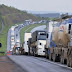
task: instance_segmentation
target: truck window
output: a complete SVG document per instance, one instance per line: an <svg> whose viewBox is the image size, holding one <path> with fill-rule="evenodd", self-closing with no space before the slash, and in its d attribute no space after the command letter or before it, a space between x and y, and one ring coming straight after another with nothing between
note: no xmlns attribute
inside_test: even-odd
<svg viewBox="0 0 72 72"><path fill-rule="evenodd" d="M46 40L46 34L41 34L39 35L38 36L38 40Z"/></svg>

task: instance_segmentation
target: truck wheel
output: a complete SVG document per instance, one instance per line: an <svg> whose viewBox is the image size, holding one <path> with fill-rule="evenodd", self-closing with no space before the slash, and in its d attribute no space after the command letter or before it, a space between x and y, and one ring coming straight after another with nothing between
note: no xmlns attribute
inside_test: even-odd
<svg viewBox="0 0 72 72"><path fill-rule="evenodd" d="M49 60L52 60L52 57L50 52L49 56Z"/></svg>
<svg viewBox="0 0 72 72"><path fill-rule="evenodd" d="M60 60L61 64L63 63L62 57Z"/></svg>
<svg viewBox="0 0 72 72"><path fill-rule="evenodd" d="M48 52L46 48L45 50L45 56L47 60L48 58Z"/></svg>
<svg viewBox="0 0 72 72"><path fill-rule="evenodd" d="M29 56L30 54L30 49L29 47L28 54Z"/></svg>
<svg viewBox="0 0 72 72"><path fill-rule="evenodd" d="M62 56L60 61L63 65L64 63L64 58Z"/></svg>
<svg viewBox="0 0 72 72"><path fill-rule="evenodd" d="M67 66L70 67L70 62L71 61L67 60Z"/></svg>
<svg viewBox="0 0 72 72"><path fill-rule="evenodd" d="M14 52L12 50L12 55L14 55Z"/></svg>
<svg viewBox="0 0 72 72"><path fill-rule="evenodd" d="M12 54L13 55L15 55L15 51L13 49Z"/></svg>
<svg viewBox="0 0 72 72"><path fill-rule="evenodd" d="M36 57L35 51L34 53L34 57Z"/></svg>
<svg viewBox="0 0 72 72"><path fill-rule="evenodd" d="M55 63L56 60L56 54L53 54L53 58L52 58Z"/></svg>
<svg viewBox="0 0 72 72"><path fill-rule="evenodd" d="M22 50L21 53L21 55L24 55L24 50Z"/></svg>
<svg viewBox="0 0 72 72"><path fill-rule="evenodd" d="M19 52L16 48L15 53L17 55L19 55Z"/></svg>
<svg viewBox="0 0 72 72"><path fill-rule="evenodd" d="M72 60L70 60L70 67L72 67Z"/></svg>

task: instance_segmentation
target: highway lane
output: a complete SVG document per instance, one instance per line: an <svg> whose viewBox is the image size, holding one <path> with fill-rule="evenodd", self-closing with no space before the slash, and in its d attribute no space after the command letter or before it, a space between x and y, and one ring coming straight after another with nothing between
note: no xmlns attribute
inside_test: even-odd
<svg viewBox="0 0 72 72"><path fill-rule="evenodd" d="M10 56L10 57L13 61L21 66L25 71L26 72L72 72L72 69L67 67L67 66L60 64L52 62L44 58L35 57L31 56Z"/></svg>
<svg viewBox="0 0 72 72"><path fill-rule="evenodd" d="M46 27L46 25L41 25L43 26L39 26L32 29L31 32L32 33L37 30L44 30Z"/></svg>
<svg viewBox="0 0 72 72"><path fill-rule="evenodd" d="M16 43L18 39L20 43L20 36L19 31L19 27L16 27L15 30L15 43Z"/></svg>
<svg viewBox="0 0 72 72"><path fill-rule="evenodd" d="M11 29L9 29L7 35L7 51L11 50L10 49L10 35Z"/></svg>

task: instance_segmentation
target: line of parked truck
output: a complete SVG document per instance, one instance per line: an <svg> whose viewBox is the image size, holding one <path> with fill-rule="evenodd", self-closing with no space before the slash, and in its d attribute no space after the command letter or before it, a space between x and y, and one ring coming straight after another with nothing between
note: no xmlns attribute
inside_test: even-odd
<svg viewBox="0 0 72 72"><path fill-rule="evenodd" d="M67 17L63 17L62 21L61 19L62 22L60 23L56 21L49 21L47 25L47 29L45 30L38 30L32 33L25 33L24 36L24 43L22 44L21 45L19 49L18 48L19 54L25 54L37 56L44 56L50 60L55 61L53 62L57 61L58 63L58 61L62 63L63 64L68 64L66 65L72 67L72 18L70 18L64 19ZM15 50L16 48L17 47L12 48ZM14 54L17 52L12 53Z"/></svg>

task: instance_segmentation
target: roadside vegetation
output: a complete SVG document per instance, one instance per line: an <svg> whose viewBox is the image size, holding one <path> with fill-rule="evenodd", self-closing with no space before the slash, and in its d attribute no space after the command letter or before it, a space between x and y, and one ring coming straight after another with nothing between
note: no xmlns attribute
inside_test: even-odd
<svg viewBox="0 0 72 72"><path fill-rule="evenodd" d="M26 12L27 11L22 11L10 6L10 7L7 6L3 4L1 5L0 6L0 13L3 19L5 25L16 24L17 23L24 22L24 20L31 19L34 21L36 21L40 19L41 18L35 17L35 16L31 14Z"/></svg>
<svg viewBox="0 0 72 72"><path fill-rule="evenodd" d="M1 25L2 20L2 16L0 12L0 31L2 28L2 23Z"/></svg>
<svg viewBox="0 0 72 72"><path fill-rule="evenodd" d="M10 26L4 26L4 28L0 35L0 42L2 43L2 47L0 48L0 52L5 52L6 51L7 43L7 33L9 29L12 25L8 25Z"/></svg>

